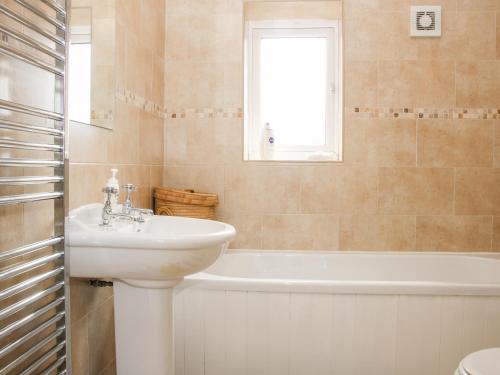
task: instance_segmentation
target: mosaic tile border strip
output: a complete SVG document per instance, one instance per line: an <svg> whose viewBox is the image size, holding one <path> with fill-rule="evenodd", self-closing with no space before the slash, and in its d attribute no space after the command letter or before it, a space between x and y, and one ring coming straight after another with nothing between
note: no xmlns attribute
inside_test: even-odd
<svg viewBox="0 0 500 375"><path fill-rule="evenodd" d="M158 104L144 98L129 90L120 88L115 91L115 96L117 99L141 109L158 117L164 118L166 112L162 106Z"/></svg>
<svg viewBox="0 0 500 375"><path fill-rule="evenodd" d="M492 119L500 119L500 108L387 108L365 107L351 107L345 109L346 114L356 117L363 118L389 118L412 119L481 119L485 120Z"/></svg>
<svg viewBox="0 0 500 375"><path fill-rule="evenodd" d="M178 111L167 112L167 118L173 119L196 118L243 118L243 108L203 108L199 109L191 108L185 108L187 109L176 110Z"/></svg>
<svg viewBox="0 0 500 375"><path fill-rule="evenodd" d="M349 107L345 107L345 113L351 117L368 118L422 119L500 119L500 108L405 108ZM201 109L189 108L172 111L166 112L165 117L171 119L200 118L243 118L243 108L203 108Z"/></svg>

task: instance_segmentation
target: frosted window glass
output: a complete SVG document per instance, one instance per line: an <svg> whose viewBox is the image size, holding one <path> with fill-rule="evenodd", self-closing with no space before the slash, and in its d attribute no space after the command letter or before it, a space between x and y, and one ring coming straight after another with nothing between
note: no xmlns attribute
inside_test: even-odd
<svg viewBox="0 0 500 375"><path fill-rule="evenodd" d="M260 73L261 127L268 121L275 132L277 146L320 146L326 144L326 124L327 72L327 39L315 37L284 37L282 38L267 38L261 39L260 54Z"/></svg>
<svg viewBox="0 0 500 375"><path fill-rule="evenodd" d="M69 100L68 104L69 120L90 124L91 122L91 44L71 44L69 54L69 82L68 86L69 92L68 96Z"/></svg>

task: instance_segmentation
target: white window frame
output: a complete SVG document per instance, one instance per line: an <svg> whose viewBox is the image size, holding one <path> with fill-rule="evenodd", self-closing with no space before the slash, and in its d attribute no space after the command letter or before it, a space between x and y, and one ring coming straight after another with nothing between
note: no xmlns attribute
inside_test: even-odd
<svg viewBox="0 0 500 375"><path fill-rule="evenodd" d="M327 76L330 83L325 94L327 99L326 112L325 137L327 143L323 146L307 146L303 145L289 146L281 146L275 150L273 160L282 161L311 161L315 160L340 161L342 153L342 90L341 21L337 20L278 20L274 21L246 21L245 54L245 103L244 160L263 160L260 152L261 132L263 121L260 114L260 84L259 80L260 40L264 38L280 36L287 37L323 37L327 38L329 48L327 52Z"/></svg>

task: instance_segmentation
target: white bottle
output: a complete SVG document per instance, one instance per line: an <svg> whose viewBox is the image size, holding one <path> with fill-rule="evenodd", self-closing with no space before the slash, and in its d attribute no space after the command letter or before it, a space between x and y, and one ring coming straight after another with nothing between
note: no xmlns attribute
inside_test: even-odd
<svg viewBox="0 0 500 375"><path fill-rule="evenodd" d="M118 169L113 168L112 170L111 168L112 175L108 180L106 184L106 187L116 188L117 193L111 196L111 207L114 212L118 209L118 201L119 191L120 187L119 182L116 176L118 172Z"/></svg>
<svg viewBox="0 0 500 375"><path fill-rule="evenodd" d="M262 130L261 149L261 156L262 160L274 160L275 144L275 137L273 129L271 127L269 122L267 122Z"/></svg>

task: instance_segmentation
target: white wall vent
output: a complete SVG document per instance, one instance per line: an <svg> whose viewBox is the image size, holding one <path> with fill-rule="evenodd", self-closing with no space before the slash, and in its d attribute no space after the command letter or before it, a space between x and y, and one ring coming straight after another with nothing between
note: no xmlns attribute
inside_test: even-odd
<svg viewBox="0 0 500 375"><path fill-rule="evenodd" d="M441 36L441 6L411 6L410 13L410 35L416 37L437 37Z"/></svg>

